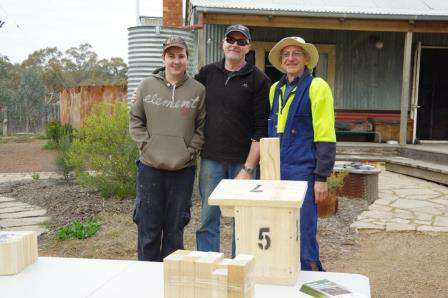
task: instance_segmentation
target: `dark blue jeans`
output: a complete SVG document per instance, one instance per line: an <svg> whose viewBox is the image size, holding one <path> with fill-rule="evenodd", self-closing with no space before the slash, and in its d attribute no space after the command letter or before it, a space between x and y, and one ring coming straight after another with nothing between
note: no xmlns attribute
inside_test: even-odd
<svg viewBox="0 0 448 298"><path fill-rule="evenodd" d="M197 250L202 251L211 251L220 252L220 220L221 212L219 206L213 206L208 204L208 199L210 195L222 179L233 179L241 170L244 164L236 163L223 163L207 159L202 159L201 163L199 179L199 190L202 202L201 215L201 226L196 232ZM234 224L233 226L232 249L232 257L235 253ZM257 176L255 172L253 176Z"/></svg>
<svg viewBox="0 0 448 298"><path fill-rule="evenodd" d="M301 270L308 271L325 271L320 261L319 254L319 247L316 236L317 234L317 223L318 219L317 206L314 199L314 180L308 181L308 186L303 204L300 210L300 250Z"/></svg>
<svg viewBox="0 0 448 298"><path fill-rule="evenodd" d="M169 171L156 169L138 162L137 185L137 193L134 210L133 219L138 228L138 259L142 261L162 261L164 257L179 249L183 249L183 234L185 225L188 223L190 214L191 201L195 172L195 167L190 167L176 171Z"/></svg>

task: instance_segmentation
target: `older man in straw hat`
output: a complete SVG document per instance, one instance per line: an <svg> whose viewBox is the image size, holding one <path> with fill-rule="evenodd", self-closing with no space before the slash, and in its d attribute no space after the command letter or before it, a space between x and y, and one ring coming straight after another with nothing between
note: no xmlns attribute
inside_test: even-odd
<svg viewBox="0 0 448 298"><path fill-rule="evenodd" d="M316 237L317 227L317 203L327 199L328 191L326 180L331 173L334 165L335 157L336 141L334 125L334 112L332 92L328 84L322 78L313 78L312 71L318 61L319 56L316 48L313 44L307 43L300 37L288 37L279 41L272 49L269 54L269 60L273 66L285 74L280 80L272 85L270 91L270 101L271 109L268 126L270 137L281 137L281 179L286 180L303 180L308 182L308 187L305 199L301 209L300 220L301 236L301 270L324 271L319 258L319 248Z"/></svg>

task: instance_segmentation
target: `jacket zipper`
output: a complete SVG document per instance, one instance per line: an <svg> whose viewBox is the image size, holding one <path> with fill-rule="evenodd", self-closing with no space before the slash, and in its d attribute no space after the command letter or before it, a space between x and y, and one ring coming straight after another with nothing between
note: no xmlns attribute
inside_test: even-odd
<svg viewBox="0 0 448 298"><path fill-rule="evenodd" d="M238 73L234 74L236 75L231 76L227 76L227 78L225 82L225 85L226 87L231 78L237 77L239 76L243 76L248 74L252 72L252 70L247 70L249 71Z"/></svg>

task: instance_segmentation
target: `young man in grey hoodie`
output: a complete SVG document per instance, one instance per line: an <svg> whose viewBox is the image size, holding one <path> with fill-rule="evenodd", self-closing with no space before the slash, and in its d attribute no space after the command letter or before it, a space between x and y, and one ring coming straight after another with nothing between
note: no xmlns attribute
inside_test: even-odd
<svg viewBox="0 0 448 298"><path fill-rule="evenodd" d="M137 89L135 100L132 104L130 112L130 134L140 150L140 157L138 162L137 187L137 193L133 218L138 227L138 259L148 261L162 261L164 257L176 250L183 248L183 235L184 227L189 220L185 211L191 206L191 198L195 172L196 159L202 147L204 140L203 130L205 119L205 89L203 85L191 78L185 73L188 61L188 49L184 40L176 35L165 40L162 57L165 67L157 70L150 76L142 81Z"/></svg>

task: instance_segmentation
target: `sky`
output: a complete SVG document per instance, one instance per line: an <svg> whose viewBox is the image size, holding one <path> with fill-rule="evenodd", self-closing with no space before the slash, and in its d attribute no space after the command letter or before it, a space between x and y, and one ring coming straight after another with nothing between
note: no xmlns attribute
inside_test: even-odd
<svg viewBox="0 0 448 298"><path fill-rule="evenodd" d="M76 47L83 43L90 43L100 59L105 58L120 57L127 61L127 28L136 25L136 0L0 0L0 20L6 23L0 29L0 55L8 57L12 63L20 63L30 54L36 50L47 47L56 47L63 52L71 47ZM149 16L162 16L162 0L140 0L140 15Z"/></svg>

